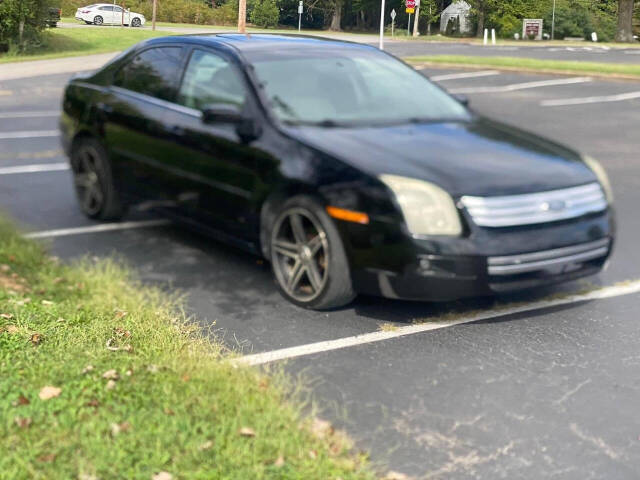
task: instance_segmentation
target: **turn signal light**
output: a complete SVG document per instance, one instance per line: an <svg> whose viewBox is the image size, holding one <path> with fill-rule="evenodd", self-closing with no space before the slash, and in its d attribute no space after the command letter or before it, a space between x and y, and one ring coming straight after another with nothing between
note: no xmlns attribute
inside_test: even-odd
<svg viewBox="0 0 640 480"><path fill-rule="evenodd" d="M327 212L331 217L342 220L362 224L369 224L369 216L365 213L353 211L331 206L327 206L326 209Z"/></svg>

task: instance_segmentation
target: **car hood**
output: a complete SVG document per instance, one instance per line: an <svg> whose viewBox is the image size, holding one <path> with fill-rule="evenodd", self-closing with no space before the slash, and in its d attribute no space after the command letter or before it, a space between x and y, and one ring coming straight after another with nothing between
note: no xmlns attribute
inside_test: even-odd
<svg viewBox="0 0 640 480"><path fill-rule="evenodd" d="M437 184L454 196L469 195L486 196L528 193L563 188L593 182L596 178L577 153L543 138L485 118L478 117L470 121L430 123L380 127L354 128L329 128L302 126L288 128L289 134L305 144L351 165L371 175L393 174L426 180Z"/></svg>

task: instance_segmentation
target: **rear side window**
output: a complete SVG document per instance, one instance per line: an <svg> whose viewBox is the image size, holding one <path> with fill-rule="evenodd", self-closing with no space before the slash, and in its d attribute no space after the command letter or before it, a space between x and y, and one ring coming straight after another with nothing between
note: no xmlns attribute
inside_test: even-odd
<svg viewBox="0 0 640 480"><path fill-rule="evenodd" d="M114 7L110 6L105 6L107 7L100 7L99 10L104 11L113 11Z"/></svg>
<svg viewBox="0 0 640 480"><path fill-rule="evenodd" d="M117 72L114 79L114 85L133 91L169 101L173 100L181 71L181 47L156 47L144 51L136 56Z"/></svg>

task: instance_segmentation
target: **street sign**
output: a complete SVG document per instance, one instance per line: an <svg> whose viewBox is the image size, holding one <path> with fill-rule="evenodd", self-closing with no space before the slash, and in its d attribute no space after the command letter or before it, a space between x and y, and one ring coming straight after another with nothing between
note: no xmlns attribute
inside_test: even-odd
<svg viewBox="0 0 640 480"><path fill-rule="evenodd" d="M303 13L303 2L304 1L300 0L298 8L298 13L301 14Z"/></svg>
<svg viewBox="0 0 640 480"><path fill-rule="evenodd" d="M391 13L390 14L390 15L393 21L394 20L395 20L397 14L396 13L395 9L392 9Z"/></svg>
<svg viewBox="0 0 640 480"><path fill-rule="evenodd" d="M416 0L405 0L405 4L406 8L410 8L415 9L416 4Z"/></svg>
<svg viewBox="0 0 640 480"><path fill-rule="evenodd" d="M415 8L406 8L406 13L412 14L415 13Z"/></svg>

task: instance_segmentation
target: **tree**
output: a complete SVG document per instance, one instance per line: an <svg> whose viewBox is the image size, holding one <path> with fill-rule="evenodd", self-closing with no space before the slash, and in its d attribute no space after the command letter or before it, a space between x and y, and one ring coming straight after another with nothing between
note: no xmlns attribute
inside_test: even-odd
<svg viewBox="0 0 640 480"><path fill-rule="evenodd" d="M265 28L273 27L277 27L279 19L279 9L275 0L260 0L254 4L250 17L253 24Z"/></svg>
<svg viewBox="0 0 640 480"><path fill-rule="evenodd" d="M40 40L40 33L45 27L50 5L48 0L2 0L0 3L0 50L5 50L13 46L19 51L25 51L30 47L39 44Z"/></svg>
<svg viewBox="0 0 640 480"><path fill-rule="evenodd" d="M485 23L487 16L497 4L497 0L466 0L472 7L472 11L475 15L477 20L477 28L476 37L482 37L484 33Z"/></svg>
<svg viewBox="0 0 640 480"><path fill-rule="evenodd" d="M619 0L618 4L617 27L617 31L615 39L618 42L633 42L633 22L634 0Z"/></svg>
<svg viewBox="0 0 640 480"><path fill-rule="evenodd" d="M431 25L436 22L437 22L440 17L441 13L439 3L435 0L422 0L420 5L419 16L420 18L424 18L427 23L427 35L431 35Z"/></svg>

